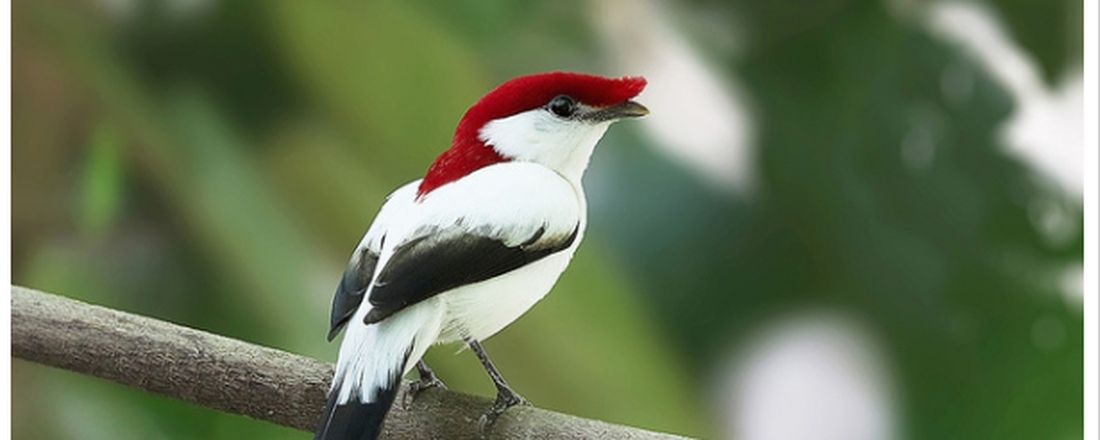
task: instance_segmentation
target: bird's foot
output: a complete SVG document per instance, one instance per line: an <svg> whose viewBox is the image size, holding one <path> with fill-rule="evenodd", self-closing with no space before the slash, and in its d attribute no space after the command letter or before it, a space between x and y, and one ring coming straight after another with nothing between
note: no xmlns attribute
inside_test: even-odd
<svg viewBox="0 0 1100 440"><path fill-rule="evenodd" d="M402 408L408 410L417 397L422 391L434 388L447 389L447 386L425 365L422 366L418 365L420 375L419 380L410 384L402 400Z"/></svg>
<svg viewBox="0 0 1100 440"><path fill-rule="evenodd" d="M484 438L487 435L488 431L495 423L498 417L514 406L530 406L529 402L517 393L508 388L500 388L494 403L486 413L479 418L479 431Z"/></svg>

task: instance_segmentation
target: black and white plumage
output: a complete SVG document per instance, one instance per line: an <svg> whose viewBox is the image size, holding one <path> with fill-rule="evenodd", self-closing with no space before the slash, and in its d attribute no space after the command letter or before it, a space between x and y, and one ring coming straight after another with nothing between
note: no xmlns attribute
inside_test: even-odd
<svg viewBox="0 0 1100 440"><path fill-rule="evenodd" d="M510 112L498 104L494 114L478 106L491 106L492 93L470 110L459 127L454 146L438 160L425 179L412 182L391 193L354 252L333 299L329 340L346 327L324 420L318 430L317 439L372 439L378 437L383 419L396 394L401 379L434 344L462 341L474 343L487 339L521 316L549 291L568 264L585 233L586 205L581 179L595 145L611 123L620 118L643 115L646 109L628 99L642 90L635 79L612 79L578 75L548 77L521 85L528 87ZM560 107L551 112L548 102L572 91L570 114L564 117ZM476 142L460 138L466 123L477 124ZM629 90L598 90L597 85L624 87L622 81L631 81ZM492 92L508 91L509 82ZM479 148L490 151L489 161Z"/></svg>

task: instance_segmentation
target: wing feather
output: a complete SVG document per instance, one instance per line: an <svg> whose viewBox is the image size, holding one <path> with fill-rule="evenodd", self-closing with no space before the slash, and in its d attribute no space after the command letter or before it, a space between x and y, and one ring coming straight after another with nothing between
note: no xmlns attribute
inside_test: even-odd
<svg viewBox="0 0 1100 440"><path fill-rule="evenodd" d="M369 299L372 308L363 321L368 324L377 322L409 306L455 288L487 280L519 268L566 249L570 247L576 239L579 229L578 223L568 235L545 236L545 227L540 228L529 238L519 245L509 246L501 239L477 234L459 229L439 231L410 240L397 248L385 268L379 274L371 291Z"/></svg>
<svg viewBox="0 0 1100 440"><path fill-rule="evenodd" d="M389 195L372 224L354 251L343 274L333 297L330 315L330 328L327 338L330 342L340 333L360 306L374 276L382 250L385 245L389 224L401 218L402 214L415 196L415 191L419 183L418 179L399 188Z"/></svg>
<svg viewBox="0 0 1100 440"><path fill-rule="evenodd" d="M510 162L486 167L459 180L436 189L423 199L417 199L414 182L394 192L383 207L353 257L334 297L330 331L330 339L363 307L369 307L362 320L367 324L375 323L410 306L452 289L496 277L567 249L574 244L581 232L584 209L579 190L558 174L540 165L520 162Z"/></svg>
<svg viewBox="0 0 1100 440"><path fill-rule="evenodd" d="M333 340L340 332L360 305L373 276L379 257L378 253L365 247L360 247L356 251L344 272L333 298L330 320L330 330L327 337L329 341Z"/></svg>

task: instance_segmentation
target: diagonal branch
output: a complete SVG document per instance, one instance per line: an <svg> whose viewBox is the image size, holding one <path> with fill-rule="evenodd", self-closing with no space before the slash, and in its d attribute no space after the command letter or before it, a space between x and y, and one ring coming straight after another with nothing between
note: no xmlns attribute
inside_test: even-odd
<svg viewBox="0 0 1100 440"><path fill-rule="evenodd" d="M307 431L313 430L322 408L333 366L308 358L165 322L89 304L17 286L12 286L12 356L110 380L225 412L244 415ZM483 398L433 388L420 394L407 411L396 404L386 420L384 439L475 438L478 418L491 402ZM531 407L515 407L499 419L493 427L491 438L590 438L665 439L678 437L571 416Z"/></svg>

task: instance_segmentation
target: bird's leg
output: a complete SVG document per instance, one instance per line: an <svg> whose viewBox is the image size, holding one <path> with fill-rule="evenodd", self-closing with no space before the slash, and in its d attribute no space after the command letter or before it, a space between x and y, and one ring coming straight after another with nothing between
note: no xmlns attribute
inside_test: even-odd
<svg viewBox="0 0 1100 440"><path fill-rule="evenodd" d="M409 385L408 390L404 396L402 404L405 409L408 409L419 393L427 389L438 387L444 389L448 387L439 379L423 360L419 360L416 366L419 376L419 380Z"/></svg>
<svg viewBox="0 0 1100 440"><path fill-rule="evenodd" d="M469 346L476 355L490 377L497 389L497 395L494 403L487 413L482 416L479 421L479 427L484 435L486 429L495 423L496 419L508 409L517 405L530 405L526 400L513 390L512 390L503 377L496 368L479 342L468 338L466 341Z"/></svg>
<svg viewBox="0 0 1100 440"><path fill-rule="evenodd" d="M417 362L417 369L419 377L419 381L415 382L423 389L434 387L446 388L445 384L439 379L423 360Z"/></svg>

